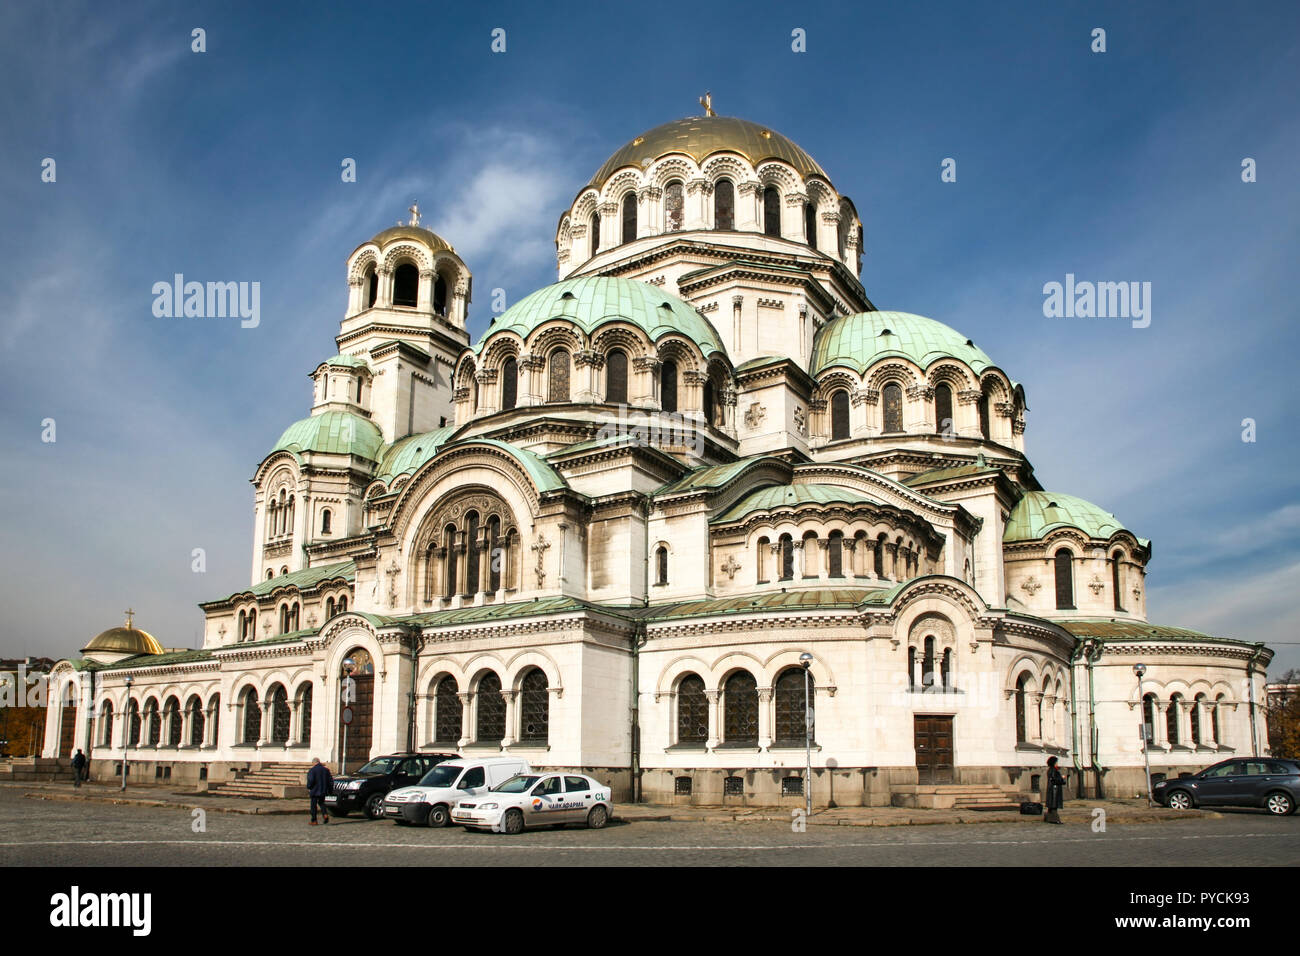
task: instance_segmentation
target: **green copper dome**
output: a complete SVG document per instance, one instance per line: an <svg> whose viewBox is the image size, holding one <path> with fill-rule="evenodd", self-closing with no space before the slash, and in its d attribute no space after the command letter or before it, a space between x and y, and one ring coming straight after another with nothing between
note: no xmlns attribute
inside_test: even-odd
<svg viewBox="0 0 1300 956"><path fill-rule="evenodd" d="M1069 527L1078 529L1093 539L1106 540L1119 531L1128 529L1114 516L1096 505L1078 497L1051 492L1031 491L1024 496L1011 513L1003 537L1003 542L1030 541L1039 540L1056 528Z"/></svg>
<svg viewBox="0 0 1300 956"><path fill-rule="evenodd" d="M328 411L296 422L285 430L272 451L286 450L297 454L304 452L353 455L372 461L377 461L379 452L383 445L382 435L377 425L357 414L340 411Z"/></svg>
<svg viewBox="0 0 1300 956"><path fill-rule="evenodd" d="M476 354L481 352L485 342L498 332L510 330L525 338L537 326L553 319L565 319L579 326L588 335L606 323L622 321L637 326L654 342L673 331L686 336L698 346L706 357L715 352L726 354L721 341L712 325L683 300L650 284L634 280L603 276L588 276L564 280L532 293L493 320L475 348Z"/></svg>
<svg viewBox="0 0 1300 956"><path fill-rule="evenodd" d="M782 507L796 507L803 504L877 504L875 500L859 492L842 487L823 484L792 484L767 486L749 493L725 512L713 519L713 524L738 520L752 513Z"/></svg>
<svg viewBox="0 0 1300 956"><path fill-rule="evenodd" d="M413 473L434 456L457 428L453 424L428 432L411 435L383 448L376 470L376 477L386 482L404 473Z"/></svg>
<svg viewBox="0 0 1300 956"><path fill-rule="evenodd" d="M846 315L833 320L820 330L814 343L811 371L814 376L832 366L845 366L860 374L881 359L892 356L908 359L924 369L942 358L955 358L965 363L978 375L994 364L988 355L962 334L948 326L924 316L901 312L876 311Z"/></svg>

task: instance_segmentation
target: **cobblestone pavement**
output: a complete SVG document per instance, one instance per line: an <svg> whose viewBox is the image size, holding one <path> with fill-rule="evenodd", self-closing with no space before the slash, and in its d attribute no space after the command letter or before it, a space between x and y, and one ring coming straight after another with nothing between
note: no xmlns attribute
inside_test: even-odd
<svg viewBox="0 0 1300 956"><path fill-rule="evenodd" d="M6 866L195 865L431 866L528 865L857 865L880 866L941 865L1293 866L1300 863L1300 815L1277 819L1255 811L1224 811L1219 818L1189 818L1161 825L1109 824L1105 833L1093 833L1087 821L1053 828L1034 818L976 826L946 824L873 828L815 825L798 834L785 822L688 822L653 820L617 821L599 832L579 828L530 831L515 837L448 829L409 828L351 817L310 828L305 815L206 812L205 832L193 833L193 811L184 805L159 807L27 798L19 788L0 788L0 858Z"/></svg>

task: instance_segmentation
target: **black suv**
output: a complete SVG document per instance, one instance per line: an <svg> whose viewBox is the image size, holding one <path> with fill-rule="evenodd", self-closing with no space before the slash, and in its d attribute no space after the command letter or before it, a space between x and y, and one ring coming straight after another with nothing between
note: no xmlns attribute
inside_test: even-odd
<svg viewBox="0 0 1300 956"><path fill-rule="evenodd" d="M383 800L387 793L395 788L415 785L430 770L439 763L459 757L454 753L408 753L375 757L353 774L334 778L334 791L324 799L328 813L344 816L353 811L363 810L371 820L383 817Z"/></svg>

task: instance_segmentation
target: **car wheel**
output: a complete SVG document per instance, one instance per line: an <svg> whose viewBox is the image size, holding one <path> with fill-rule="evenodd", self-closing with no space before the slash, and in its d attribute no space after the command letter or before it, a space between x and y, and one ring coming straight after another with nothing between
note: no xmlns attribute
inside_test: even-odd
<svg viewBox="0 0 1300 956"><path fill-rule="evenodd" d="M1276 791L1267 795L1265 799L1265 807L1272 815L1287 815L1293 812L1296 804L1289 794L1282 791Z"/></svg>
<svg viewBox="0 0 1300 956"><path fill-rule="evenodd" d="M516 809L511 809L506 812L503 822L503 832L513 835L521 833L524 828L524 820L522 812Z"/></svg>
<svg viewBox="0 0 1300 956"><path fill-rule="evenodd" d="M374 793L366 801L364 807L366 816L370 819L378 819L383 816L383 808L384 794L380 793Z"/></svg>
<svg viewBox="0 0 1300 956"><path fill-rule="evenodd" d="M1171 809L1178 810L1187 810L1192 808L1192 800L1189 793L1183 790L1176 790L1169 794L1166 800L1166 806Z"/></svg>
<svg viewBox="0 0 1300 956"><path fill-rule="evenodd" d="M449 815L448 808L444 805L436 805L431 807L425 821L427 826L433 828L439 828L447 826L449 819Z"/></svg>
<svg viewBox="0 0 1300 956"><path fill-rule="evenodd" d="M590 829L600 829L604 827L608 821L608 812L604 806L595 806L589 813L587 819L587 824Z"/></svg>

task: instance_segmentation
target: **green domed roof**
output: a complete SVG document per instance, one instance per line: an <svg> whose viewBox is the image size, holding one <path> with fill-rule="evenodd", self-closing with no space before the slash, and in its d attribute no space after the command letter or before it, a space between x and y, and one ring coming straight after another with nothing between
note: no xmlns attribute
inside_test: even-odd
<svg viewBox="0 0 1300 956"><path fill-rule="evenodd" d="M322 362L321 365L335 366L368 368L367 363L362 359L356 356L338 354Z"/></svg>
<svg viewBox="0 0 1300 956"><path fill-rule="evenodd" d="M342 411L328 411L296 422L286 429L271 451L309 452L353 455L375 462L383 443L381 431L373 422L356 414Z"/></svg>
<svg viewBox="0 0 1300 956"><path fill-rule="evenodd" d="M1128 530L1116 517L1090 502L1074 496L1040 491L1030 491L1024 496L1011 513L1003 537L1003 542L1030 541L1038 540L1059 527L1074 527L1094 539L1107 540L1117 531Z"/></svg>
<svg viewBox="0 0 1300 956"><path fill-rule="evenodd" d="M905 358L925 369L937 360L950 357L963 361L978 375L994 364L988 355L962 334L948 326L927 317L903 312L876 311L846 315L833 320L820 330L814 344L810 371L814 376L831 366L844 366L861 373L882 358L893 356Z"/></svg>
<svg viewBox="0 0 1300 956"><path fill-rule="evenodd" d="M807 503L824 504L840 503L849 504L876 504L875 500L857 491L837 486L816 483L807 484L774 485L761 488L746 495L724 513L714 518L713 522L725 522L738 520L752 513L785 506L792 507Z"/></svg>
<svg viewBox="0 0 1300 956"><path fill-rule="evenodd" d="M491 336L504 330L511 330L524 337L541 324L553 319L566 319L581 327L588 335L608 322L625 321L642 329L653 342L672 332L683 334L697 344L706 357L715 352L726 353L714 327L685 301L650 284L634 280L603 276L588 276L564 280L532 293L494 319L475 348L476 354L481 352L484 344Z"/></svg>
<svg viewBox="0 0 1300 956"><path fill-rule="evenodd" d="M376 478L388 482L399 475L414 472L435 455L457 428L453 424L428 432L411 435L383 448L376 470Z"/></svg>

